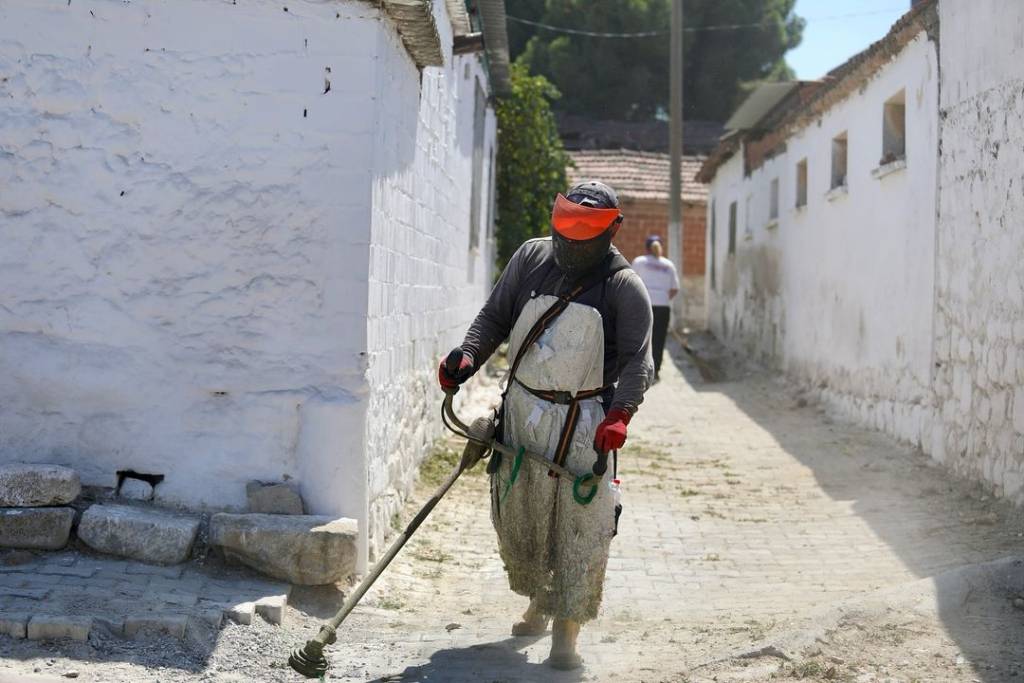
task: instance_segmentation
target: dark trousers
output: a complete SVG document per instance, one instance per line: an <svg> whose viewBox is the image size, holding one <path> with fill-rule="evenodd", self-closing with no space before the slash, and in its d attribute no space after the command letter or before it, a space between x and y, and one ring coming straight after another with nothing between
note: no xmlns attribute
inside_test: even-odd
<svg viewBox="0 0 1024 683"><path fill-rule="evenodd" d="M656 376L660 373L665 342L670 316L670 306L652 306L653 321L652 330L652 353Z"/></svg>

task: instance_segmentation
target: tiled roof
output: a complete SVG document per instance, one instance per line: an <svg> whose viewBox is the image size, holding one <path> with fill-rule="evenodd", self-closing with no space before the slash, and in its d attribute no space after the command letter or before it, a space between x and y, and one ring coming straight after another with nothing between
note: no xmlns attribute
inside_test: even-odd
<svg viewBox="0 0 1024 683"><path fill-rule="evenodd" d="M568 152L576 167L568 167L567 174L571 183L594 179L604 182L611 186L622 199L669 200L670 170L669 154L626 150L582 150ZM705 158L700 156L684 156L682 162L683 200L687 202L706 203L709 186L695 182L695 177Z"/></svg>

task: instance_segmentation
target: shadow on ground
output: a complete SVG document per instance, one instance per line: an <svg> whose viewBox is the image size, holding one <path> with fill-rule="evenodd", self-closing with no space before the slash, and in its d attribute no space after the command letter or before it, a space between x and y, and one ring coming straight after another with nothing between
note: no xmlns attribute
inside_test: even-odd
<svg viewBox="0 0 1024 683"><path fill-rule="evenodd" d="M508 638L500 641L462 647L445 649L434 652L427 663L408 667L402 672L373 679L370 683L424 683L433 682L456 683L477 683L481 681L491 681L495 683L575 683L584 680L586 669L566 672L553 670L545 664L530 663L523 649L540 638Z"/></svg>
<svg viewBox="0 0 1024 683"><path fill-rule="evenodd" d="M1024 514L1007 503L992 498L980 485L960 480L920 452L882 434L841 422L805 399L798 390L765 372L745 365L709 337L699 336L686 351L678 341L670 339L665 351L695 391L721 393L774 438L782 449L812 471L821 491L834 500L843 501L886 544L914 576L925 579L969 567L1004 557L1024 557ZM941 579L934 584L938 616L945 631L960 649L963 659L976 667L975 679L991 683L1024 676L1024 610L1013 608L1013 599L1024 594L1024 571L1009 572L1005 581L981 581L953 590ZM757 453L732 453L734 458L757 457Z"/></svg>

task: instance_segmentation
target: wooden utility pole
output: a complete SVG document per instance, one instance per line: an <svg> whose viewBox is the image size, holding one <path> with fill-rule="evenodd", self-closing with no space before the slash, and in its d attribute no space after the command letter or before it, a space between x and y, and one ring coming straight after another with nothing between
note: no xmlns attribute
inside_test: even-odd
<svg viewBox="0 0 1024 683"><path fill-rule="evenodd" d="M684 275L683 266L683 214L682 191L683 115L683 0L672 0L670 52L670 196L669 245L669 258L675 265L680 276ZM683 298L680 293L673 302L673 310L678 322L683 311Z"/></svg>

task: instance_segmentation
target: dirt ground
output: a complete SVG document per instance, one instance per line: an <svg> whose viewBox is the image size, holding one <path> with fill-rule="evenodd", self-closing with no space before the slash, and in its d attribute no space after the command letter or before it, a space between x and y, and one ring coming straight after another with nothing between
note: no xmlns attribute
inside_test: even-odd
<svg viewBox="0 0 1024 683"><path fill-rule="evenodd" d="M1011 681L1024 679L1024 534L1021 515L974 486L953 480L924 456L879 434L841 423L805 401L797 391L776 378L738 365L708 343L699 348L704 378L677 344L630 429L629 442L620 459L625 511L612 550L602 614L580 634L586 667L578 672L556 673L544 665L551 638L512 638L508 630L527 602L507 590L488 515L487 479L480 468L465 475L342 628L330 654L329 681L547 682L592 681L667 683L718 681ZM227 626L219 631L192 629L184 642L156 636L135 641L98 635L87 643L17 641L0 636L0 682L74 675L84 681L296 681L285 660L343 602L343 591L332 588L295 589L284 625ZM416 493L406 506L403 521L411 517L454 462L461 444L452 438L425 463ZM491 385L464 413L480 412L496 396Z"/></svg>

